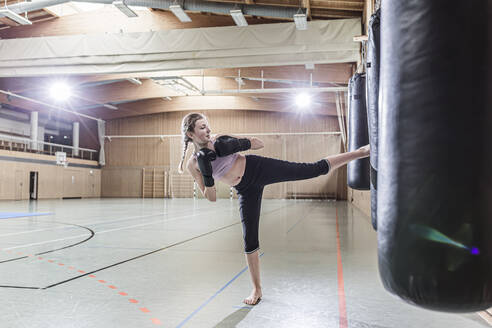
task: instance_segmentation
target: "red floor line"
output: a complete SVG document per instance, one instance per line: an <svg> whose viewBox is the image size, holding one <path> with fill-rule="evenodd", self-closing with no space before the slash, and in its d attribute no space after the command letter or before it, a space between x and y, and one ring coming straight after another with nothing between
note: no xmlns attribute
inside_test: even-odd
<svg viewBox="0 0 492 328"><path fill-rule="evenodd" d="M161 321L157 318L153 318L151 319L154 324L159 325L161 324ZM140 310L144 313L150 313L150 310L144 307L140 308ZM129 302L132 303L139 303L139 301L135 299L129 299ZM113 285L109 285L108 287L112 289L116 289L118 288ZM119 292L120 295L124 296L128 295L127 293L123 292ZM98 282L102 283L106 283L108 281L102 280L98 280ZM88 275L91 277L96 277L93 275Z"/></svg>
<svg viewBox="0 0 492 328"><path fill-rule="evenodd" d="M339 226L338 211L336 207L336 222L337 244L337 265L338 287L338 292L339 314L339 328L348 328L348 323L346 309L345 293L344 289L343 270L341 253L340 240Z"/></svg>
<svg viewBox="0 0 492 328"><path fill-rule="evenodd" d="M161 324L161 321L157 318L153 318L151 319L154 324L159 325ZM149 313L150 311L150 310L144 307L139 309L144 313ZM139 303L139 301L135 299L129 299L129 302L132 303ZM123 292L119 292L120 295L124 296L128 295L127 293ZM113 285L109 285L108 287L112 289L118 289ZM98 282L102 283L106 283L108 281L102 280L98 280ZM91 274L89 277L94 277L96 276ZM81 271L80 269L79 272Z"/></svg>
<svg viewBox="0 0 492 328"><path fill-rule="evenodd" d="M154 324L159 325L161 324L161 321L160 320L156 318L153 318L151 319Z"/></svg>
<svg viewBox="0 0 492 328"><path fill-rule="evenodd" d="M153 318L151 319L154 324L159 325L162 323L158 318ZM143 306L141 309L140 307L140 311L144 313L148 313L151 311ZM129 302L134 303L139 303L139 301L135 299L129 299ZM123 292L119 292L120 295L124 296L128 295L127 293ZM48 259L47 261L51 263L56 263L56 261L54 260ZM109 285L108 287L112 289L118 289L113 285ZM102 283L106 283L108 281L102 280L98 280L98 282ZM96 278L96 276L90 273L89 277L94 278ZM63 263L58 263L59 266L65 266L65 264ZM76 268L72 266L68 266L69 269L74 269ZM85 271L81 270L76 270L81 273L85 273ZM36 257L40 260L44 259L42 258L44 257ZM32 256L34 255L30 255L28 256Z"/></svg>

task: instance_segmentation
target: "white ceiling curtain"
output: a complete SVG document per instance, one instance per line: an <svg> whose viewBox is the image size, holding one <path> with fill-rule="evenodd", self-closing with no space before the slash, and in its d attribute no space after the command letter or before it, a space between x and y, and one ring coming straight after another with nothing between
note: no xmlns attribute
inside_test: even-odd
<svg viewBox="0 0 492 328"><path fill-rule="evenodd" d="M294 65L309 63L331 63L354 62L359 58L359 43L353 42L353 37L361 34L361 19L347 19L348 20L313 21L308 23L308 30L297 30L294 23L286 23L255 25L240 28L235 26L154 31L149 32L59 36L0 40L0 77L53 75L58 74L96 74L150 72L169 70L263 66Z"/></svg>

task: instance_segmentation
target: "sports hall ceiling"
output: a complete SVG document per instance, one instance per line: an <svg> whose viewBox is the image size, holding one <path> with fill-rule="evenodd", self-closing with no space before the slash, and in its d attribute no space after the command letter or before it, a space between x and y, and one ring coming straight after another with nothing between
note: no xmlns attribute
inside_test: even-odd
<svg viewBox="0 0 492 328"><path fill-rule="evenodd" d="M355 67L354 63L302 65L200 69L146 73L141 72L117 74L71 75L61 77L72 87L73 95L63 108L106 120L110 119L170 111L222 109L275 111L291 111L292 93L286 88L329 87L345 86ZM138 11L138 17L130 18L124 15L109 2L88 9L79 3L70 2L56 7L48 7L28 12L26 16L33 25L20 25L6 17L0 17L0 39L7 39L76 35L82 34L155 31L162 30L231 26L236 25L229 14L186 11L192 22L181 23L174 14L167 10L149 8ZM364 0L337 1L333 0L227 0L213 1L206 0L199 2L212 4L223 3L235 4L239 9L243 6L267 6L271 8L296 8L305 12L308 20L330 20L348 18L362 18L365 5ZM46 87L54 80L53 76L23 77L0 77L0 89L48 104L55 103L47 97ZM325 92L316 95L317 114L337 115L335 93ZM0 94L0 103L29 111L49 111L46 107L32 101ZM248 25L293 22L292 19L274 17L245 15ZM203 95L200 90L203 84L210 90L228 90L220 93ZM7 0L7 7L22 2L17 0ZM257 92L234 92L234 90L260 90ZM75 120L75 116L65 114L66 119Z"/></svg>

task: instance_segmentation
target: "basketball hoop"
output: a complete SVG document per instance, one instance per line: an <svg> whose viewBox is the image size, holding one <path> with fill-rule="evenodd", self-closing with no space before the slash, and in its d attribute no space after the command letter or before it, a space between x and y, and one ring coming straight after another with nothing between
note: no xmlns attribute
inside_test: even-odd
<svg viewBox="0 0 492 328"><path fill-rule="evenodd" d="M64 152L57 152L55 153L56 159L56 164L64 167L68 167L68 163L66 157L66 153Z"/></svg>

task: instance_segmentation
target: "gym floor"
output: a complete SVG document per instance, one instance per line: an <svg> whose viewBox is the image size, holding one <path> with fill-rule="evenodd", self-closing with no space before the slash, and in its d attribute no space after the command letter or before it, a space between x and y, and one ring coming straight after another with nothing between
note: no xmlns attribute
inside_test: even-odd
<svg viewBox="0 0 492 328"><path fill-rule="evenodd" d="M1 327L187 327L441 327L472 328L489 326L476 314L453 314L427 311L408 304L385 291L379 279L377 268L377 240L368 217L347 202L284 200L263 200L260 234L263 299L257 306L245 306L241 300L249 294L251 287L242 247L242 235L237 201L219 199L215 204L204 200L176 199L78 199L77 200L11 201L0 202L0 282L2 294L0 301Z"/></svg>

